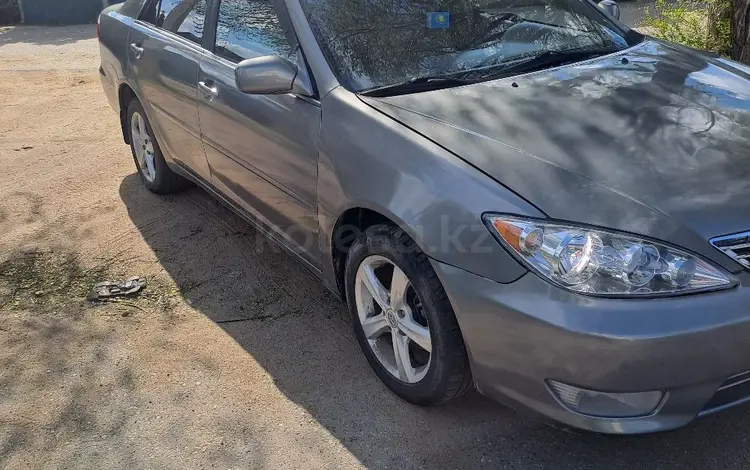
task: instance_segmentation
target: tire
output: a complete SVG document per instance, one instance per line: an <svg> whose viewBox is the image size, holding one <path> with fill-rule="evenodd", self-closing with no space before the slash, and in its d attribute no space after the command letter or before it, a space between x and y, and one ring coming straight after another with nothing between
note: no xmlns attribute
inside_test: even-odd
<svg viewBox="0 0 750 470"><path fill-rule="evenodd" d="M168 167L142 105L137 99L132 99L128 106L126 126L129 137L132 155L142 182L149 191L158 194L168 194L178 192L184 189L189 185L188 181L175 173ZM147 163L143 166L139 158L139 151L146 152L146 146L150 150L151 158L151 166ZM140 123L135 125L134 120L136 116L141 117ZM140 133L143 138L137 137L136 132ZM140 151L135 147L142 144ZM138 129L142 124L143 129Z"/></svg>
<svg viewBox="0 0 750 470"><path fill-rule="evenodd" d="M460 396L470 389L472 382L469 362L463 338L450 302L427 257L410 237L399 228L388 225L376 225L361 233L350 248L345 267L345 282L347 303L352 317L356 337L371 367L381 380L396 394L413 405L434 406L446 403ZM388 273L390 262L405 275L409 286L403 296L397 294L405 289L396 289L383 297L389 299L385 313L367 286L373 283L363 282L369 272L384 278L381 286L389 289L396 283L396 276ZM428 330L430 353L407 335L401 336L402 323L406 325L417 324ZM399 364L396 348L392 346L399 338L407 338L408 364L402 368L394 367L390 359ZM382 322L377 312L383 312L389 329L381 334ZM394 318L395 305L405 303L408 307L398 310ZM366 336L363 321L369 324L370 337ZM408 366L412 366L414 371L404 373ZM399 302L395 298L403 298L405 302ZM388 275L393 277L388 286ZM425 354L430 355L425 365ZM389 343L393 351L388 353Z"/></svg>

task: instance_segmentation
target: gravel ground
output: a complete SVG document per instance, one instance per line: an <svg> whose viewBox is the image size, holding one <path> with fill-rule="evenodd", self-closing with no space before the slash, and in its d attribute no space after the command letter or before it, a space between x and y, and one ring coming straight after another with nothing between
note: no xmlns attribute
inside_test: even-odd
<svg viewBox="0 0 750 470"><path fill-rule="evenodd" d="M106 103L97 78L97 46L92 27L38 28L0 28L0 375L0 468L524 468L748 468L748 407L706 419L678 432L634 438L614 438L568 434L550 428L474 394L439 409L421 409L405 404L386 390L370 371L353 338L345 309L290 257L276 249L242 221L197 188L171 197L155 197L140 186L127 146L122 143L117 118ZM131 274L147 276L150 283L143 295L126 303L93 306L81 301L92 282Z"/></svg>

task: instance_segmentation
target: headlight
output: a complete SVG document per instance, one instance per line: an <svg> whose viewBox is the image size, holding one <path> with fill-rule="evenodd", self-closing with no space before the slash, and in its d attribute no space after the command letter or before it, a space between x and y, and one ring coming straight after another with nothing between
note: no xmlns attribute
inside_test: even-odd
<svg viewBox="0 0 750 470"><path fill-rule="evenodd" d="M553 283L576 292L595 295L618 296L641 296L683 293L733 287L736 283L731 276L708 262L684 251L658 243L629 235L601 230L504 215L486 215L485 221L500 240L531 268Z"/></svg>

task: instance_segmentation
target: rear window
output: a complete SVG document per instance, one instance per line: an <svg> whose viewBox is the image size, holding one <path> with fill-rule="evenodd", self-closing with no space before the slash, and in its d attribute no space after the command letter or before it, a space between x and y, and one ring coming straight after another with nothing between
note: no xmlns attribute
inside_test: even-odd
<svg viewBox="0 0 750 470"><path fill-rule="evenodd" d="M141 16L141 20L151 23L158 27L177 34L189 40L200 44L202 40L206 14L207 10L207 0L156 0L151 2Z"/></svg>
<svg viewBox="0 0 750 470"><path fill-rule="evenodd" d="M127 0L119 11L119 13L129 17L134 18L138 17L143 7L147 0Z"/></svg>

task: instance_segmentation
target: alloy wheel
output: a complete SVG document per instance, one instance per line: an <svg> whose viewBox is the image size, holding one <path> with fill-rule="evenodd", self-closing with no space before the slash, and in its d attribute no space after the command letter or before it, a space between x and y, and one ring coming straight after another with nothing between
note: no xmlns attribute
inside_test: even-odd
<svg viewBox="0 0 750 470"><path fill-rule="evenodd" d="M417 383L425 377L430 367L432 344L429 326L421 301L405 273L390 260L382 256L373 255L364 259L357 270L355 288L355 298L358 317L369 346L380 363L395 378L407 383Z"/></svg>
<svg viewBox="0 0 750 470"><path fill-rule="evenodd" d="M131 119L131 136L133 147L140 171L148 182L154 182L156 178L155 158L153 141L148 133L145 121L139 112L133 112Z"/></svg>

